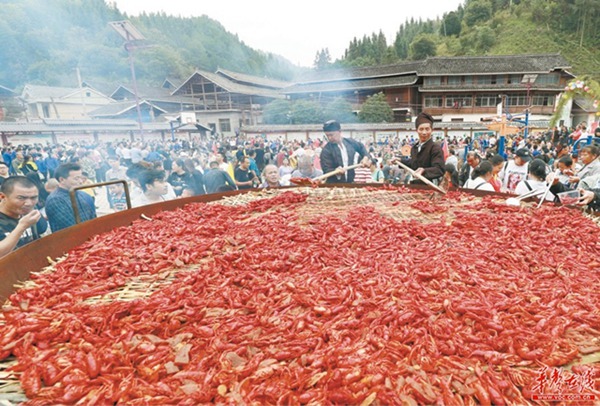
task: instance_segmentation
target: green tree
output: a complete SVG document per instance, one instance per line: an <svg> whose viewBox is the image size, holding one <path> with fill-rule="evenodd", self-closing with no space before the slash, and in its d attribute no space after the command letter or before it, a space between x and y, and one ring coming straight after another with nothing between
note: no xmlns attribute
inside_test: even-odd
<svg viewBox="0 0 600 406"><path fill-rule="evenodd" d="M421 34L416 37L410 45L410 49L409 53L410 59L415 60L421 60L425 59L429 56L435 56L437 47L435 41L431 38L434 36L427 34Z"/></svg>
<svg viewBox="0 0 600 406"><path fill-rule="evenodd" d="M363 104L359 113L358 116L361 122L375 123L392 122L393 120L393 111L387 102L385 94L381 91L380 93L370 96L367 99Z"/></svg>
<svg viewBox="0 0 600 406"><path fill-rule="evenodd" d="M338 97L326 105L323 111L322 115L324 120L328 120L333 119L337 120L342 123L350 123L356 121L356 116L353 112L352 106L347 100L342 97Z"/></svg>
<svg viewBox="0 0 600 406"><path fill-rule="evenodd" d="M289 124L292 118L291 113L292 103L287 100L278 99L271 102L264 106L263 113L263 121L267 124Z"/></svg>
<svg viewBox="0 0 600 406"><path fill-rule="evenodd" d="M324 48L317 52L314 63L314 68L317 70L321 70L329 68L331 65L331 57L328 48Z"/></svg>
<svg viewBox="0 0 600 406"><path fill-rule="evenodd" d="M488 26L478 27L475 34L476 42L476 48L478 52L483 53L489 51L495 42L495 35L493 30Z"/></svg>
<svg viewBox="0 0 600 406"><path fill-rule="evenodd" d="M444 15L442 21L442 25L440 29L441 34L445 36L455 36L460 34L461 30L461 20L458 13L453 11Z"/></svg>
<svg viewBox="0 0 600 406"><path fill-rule="evenodd" d="M291 119L293 124L309 124L322 123L323 121L322 110L320 104L314 101L310 100L299 100L294 102L291 110Z"/></svg>
<svg viewBox="0 0 600 406"><path fill-rule="evenodd" d="M471 27L478 23L487 21L491 18L492 14L492 4L490 0L470 0L465 9L464 19L463 20L467 26Z"/></svg>

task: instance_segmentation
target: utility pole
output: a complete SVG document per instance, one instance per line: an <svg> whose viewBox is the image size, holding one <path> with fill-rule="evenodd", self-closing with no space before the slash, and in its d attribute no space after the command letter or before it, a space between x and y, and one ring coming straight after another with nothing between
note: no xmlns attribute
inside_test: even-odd
<svg viewBox="0 0 600 406"><path fill-rule="evenodd" d="M146 38L127 20L124 21L109 22L109 25L126 41L124 47L128 54L129 61L134 91L140 136L141 140L144 141L142 117L138 93L134 62L134 50L146 47L138 44Z"/></svg>
<svg viewBox="0 0 600 406"><path fill-rule="evenodd" d="M527 107L525 113L525 119L524 138L527 138L528 135L529 119L531 104L530 95L530 91L532 84L536 81L538 74L525 74L522 79L521 83L527 85Z"/></svg>
<svg viewBox="0 0 600 406"><path fill-rule="evenodd" d="M87 114L85 101L85 97L83 93L82 79L81 78L79 66L77 66L76 69L78 84L80 92L82 107L82 115L84 118Z"/></svg>

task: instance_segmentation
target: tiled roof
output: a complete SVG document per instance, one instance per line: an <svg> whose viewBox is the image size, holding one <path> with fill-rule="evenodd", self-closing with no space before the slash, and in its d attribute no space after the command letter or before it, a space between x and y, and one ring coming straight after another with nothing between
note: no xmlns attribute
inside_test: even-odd
<svg viewBox="0 0 600 406"><path fill-rule="evenodd" d="M160 102L180 104L182 103L189 104L197 103L194 98L187 96L171 95L171 90L162 87L140 86L138 84L138 98L153 102ZM131 95L127 100L135 100L135 97L132 85L127 84L121 85L111 94L111 98L119 97L115 100L122 100L122 93L125 92Z"/></svg>
<svg viewBox="0 0 600 406"><path fill-rule="evenodd" d="M419 76L459 75L474 74L541 73L547 73L559 69L566 69L570 68L570 64L559 54L541 54L531 55L528 54L524 55L509 55L465 57L433 57L427 58L418 72Z"/></svg>
<svg viewBox="0 0 600 406"><path fill-rule="evenodd" d="M585 98L576 97L572 101L582 110L587 113L592 113L600 111L600 109L598 108L594 108L593 104L593 100Z"/></svg>
<svg viewBox="0 0 600 406"><path fill-rule="evenodd" d="M471 84L435 86L419 86L419 92L462 92L485 91L497 92L498 91L515 91L517 90L524 91L528 90L525 84L517 83L512 84ZM548 84L533 84L530 89L540 91L552 91L554 92L562 90L565 86Z"/></svg>
<svg viewBox="0 0 600 406"><path fill-rule="evenodd" d="M80 89L77 88L59 87L36 85L26 84L23 90L23 95L27 94L28 95L27 99L31 99L35 100L42 99L48 99L53 98L58 99L66 96L76 92Z"/></svg>
<svg viewBox="0 0 600 406"><path fill-rule="evenodd" d="M400 76L364 79L344 80L338 80L329 82L307 83L297 84L281 91L286 94L302 93L317 92L335 92L368 89L379 89L406 86L412 85L416 83L418 79L416 75L408 75L404 76Z"/></svg>
<svg viewBox="0 0 600 406"><path fill-rule="evenodd" d="M264 125L244 126L239 130L242 132L256 133L289 132L322 132L323 124L306 124L304 125ZM342 123L342 132L356 131L360 132L371 131L415 130L415 124L412 122L402 122L400 123ZM486 129L485 123L477 122L434 122L434 129L455 128L476 128Z"/></svg>
<svg viewBox="0 0 600 406"><path fill-rule="evenodd" d="M18 132L35 132L39 133L60 132L87 131L125 131L136 130L138 126L137 122L130 120L52 120L45 119L41 121L31 122L0 122L0 133L7 132L11 133ZM165 128L169 127L167 122Z"/></svg>
<svg viewBox="0 0 600 406"><path fill-rule="evenodd" d="M40 102L45 101L50 102L54 99L60 99L79 92L80 88L58 87L26 84L21 95L27 100L32 100ZM92 87L83 87L83 90L90 90L104 97L110 98ZM27 97L23 96L27 95Z"/></svg>
<svg viewBox="0 0 600 406"><path fill-rule="evenodd" d="M132 109L136 108L136 101L125 101L119 102L111 103L94 110L95 111L90 112L90 116L95 117L117 116L122 114ZM162 113L166 113L166 111L144 100L140 101L140 106L145 105L150 106L155 109L161 111Z"/></svg>
<svg viewBox="0 0 600 406"><path fill-rule="evenodd" d="M372 78L388 76L394 76L406 74L417 73L423 64L423 61L414 61L388 65L367 67L336 69L329 69L317 71L312 71L305 74L295 80L296 84L305 83L314 83L341 80L346 80L366 78Z"/></svg>
<svg viewBox="0 0 600 406"><path fill-rule="evenodd" d="M167 77L163 82L161 86L161 87L166 88L168 88L164 85L170 84L173 87L175 88L179 86L181 84L181 80L180 79L170 78Z"/></svg>
<svg viewBox="0 0 600 406"><path fill-rule="evenodd" d="M175 94L197 75L202 76L222 88L231 93L237 93L247 95L261 96L271 98L283 98L283 95L279 92L275 90L240 84L233 81L221 75L209 72L198 70L193 74L178 88L172 93Z"/></svg>
<svg viewBox="0 0 600 406"><path fill-rule="evenodd" d="M165 88L142 85L137 84L138 97L142 99L161 98L168 98L170 95L170 90ZM134 88L133 84L121 84L111 95L112 99L118 93L126 92L133 96L135 95Z"/></svg>
<svg viewBox="0 0 600 406"><path fill-rule="evenodd" d="M291 85L291 83L274 79L254 76L230 71L223 69L218 69L216 73L234 81L245 84L261 86L262 87L268 87L274 89L280 89Z"/></svg>
<svg viewBox="0 0 600 406"><path fill-rule="evenodd" d="M61 120L43 119L43 120L32 122L0 122L0 133L32 132L37 133L62 132L101 131L113 132L131 131L135 131L139 129L139 125L135 120L125 119L101 119L79 120ZM144 122L143 127L145 131L170 131L171 126L169 122ZM177 131L191 131L198 130L198 127L194 125L187 125L181 128L175 127ZM206 131L210 131L210 127L200 126Z"/></svg>
<svg viewBox="0 0 600 406"><path fill-rule="evenodd" d="M288 125L265 125L243 126L239 131L249 133L283 133L288 132L292 133L305 132L322 132L322 124ZM355 131L357 132L407 130L415 130L415 126L414 122L404 122L400 123L342 123L342 132L348 132ZM434 122L434 130L453 129L461 129L488 130L486 122ZM530 121L530 127L539 128L545 128L549 126L549 121Z"/></svg>

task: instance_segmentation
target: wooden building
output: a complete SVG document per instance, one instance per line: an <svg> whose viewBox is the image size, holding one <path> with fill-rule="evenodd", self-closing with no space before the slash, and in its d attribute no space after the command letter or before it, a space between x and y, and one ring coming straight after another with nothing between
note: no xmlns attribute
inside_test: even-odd
<svg viewBox="0 0 600 406"><path fill-rule="evenodd" d="M90 112L113 101L110 97L103 94L94 88L88 87L74 88L43 86L27 84L22 91L21 98L26 107L26 114L28 119L47 119L74 120L89 118Z"/></svg>
<svg viewBox="0 0 600 406"><path fill-rule="evenodd" d="M172 92L172 96L181 96L191 98L193 111L195 111L198 122L211 128L216 133L228 136L235 135L243 125L254 125L262 122L262 108L271 101L285 97L281 90L290 83L232 72L221 69L214 73L197 70L177 88Z"/></svg>
<svg viewBox="0 0 600 406"><path fill-rule="evenodd" d="M344 97L358 111L368 96L381 92L385 94L388 103L394 111L394 121L403 122L424 110L433 115L438 121L447 122L457 121L478 122L496 115L498 104L503 103L503 112L512 115L523 114L528 107L532 120L549 120L553 112L556 99L568 81L574 77L568 70L570 66L566 60L558 54L463 57L437 57L415 62L375 67L317 71L299 81L292 86L282 90L290 100L308 99L326 102L336 97Z"/></svg>

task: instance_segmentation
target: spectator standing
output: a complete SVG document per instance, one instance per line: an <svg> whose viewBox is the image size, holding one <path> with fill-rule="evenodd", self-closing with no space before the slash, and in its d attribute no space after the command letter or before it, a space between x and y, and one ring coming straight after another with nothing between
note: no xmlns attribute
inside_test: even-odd
<svg viewBox="0 0 600 406"><path fill-rule="evenodd" d="M279 177L282 179L289 179L294 171L294 168L290 165L290 161L287 157L283 159L282 164L279 168Z"/></svg>
<svg viewBox="0 0 600 406"><path fill-rule="evenodd" d="M518 183L515 189L515 194L522 195L537 190L545 190L547 187L546 180L548 169L547 171L547 166L543 160L539 159L533 159L528 166L528 175L527 179L524 179ZM546 196L546 200L552 201L556 198L551 192Z"/></svg>
<svg viewBox="0 0 600 406"><path fill-rule="evenodd" d="M14 157L15 158L11 160L11 173L14 175L24 175L20 168L20 167L24 161L24 155L22 151L17 151Z"/></svg>
<svg viewBox="0 0 600 406"><path fill-rule="evenodd" d="M521 148L516 151L514 159L507 161L503 169L499 174L499 178L502 182L502 191L514 193L516 187L519 182L527 178L528 170L528 164L532 158L530 151L527 149Z"/></svg>
<svg viewBox="0 0 600 406"><path fill-rule="evenodd" d="M235 182L227 172L219 168L219 162L214 158L209 164L210 169L204 174L204 183L207 193L214 193L237 189Z"/></svg>
<svg viewBox="0 0 600 406"><path fill-rule="evenodd" d="M59 183L59 187L49 195L46 201L46 212L52 232L55 232L67 228L76 224L74 213L69 194L74 188L83 184L86 180L80 165L73 163L63 163L56 169L55 176ZM96 218L96 212L94 199L88 194L78 190L75 194L78 209L81 222L87 221Z"/></svg>
<svg viewBox="0 0 600 406"><path fill-rule="evenodd" d="M38 168L34 161L32 159L31 155L24 155L22 162L19 164L18 168L20 172L24 175L26 175L31 172L38 172Z"/></svg>
<svg viewBox="0 0 600 406"><path fill-rule="evenodd" d="M472 171L471 178L466 181L463 187L466 189L480 190L494 192L495 190L493 186L490 182L493 176L493 166L489 161L485 160L480 162Z"/></svg>
<svg viewBox="0 0 600 406"><path fill-rule="evenodd" d="M166 197L168 192L168 184L165 179L166 173L164 171L153 169L143 170L139 175L139 181L143 193L137 196L132 202L132 207L137 207L162 202L170 199Z"/></svg>
<svg viewBox="0 0 600 406"><path fill-rule="evenodd" d="M193 192L194 196L202 195L206 193L203 179L203 174L196 168L192 159L188 158L184 160L184 165L186 172L191 175L191 184L188 185Z"/></svg>
<svg viewBox="0 0 600 406"><path fill-rule="evenodd" d="M354 183L368 183L372 182L372 176L371 169L367 167L360 167L355 169Z"/></svg>
<svg viewBox="0 0 600 406"><path fill-rule="evenodd" d="M385 179L383 172L377 160L378 159L372 158L370 168L371 178L369 182L380 183L384 183Z"/></svg>
<svg viewBox="0 0 600 406"><path fill-rule="evenodd" d="M0 258L13 250L39 238L47 230L47 223L36 208L38 200L38 190L32 182L25 177L18 176L9 178L3 182L0 188Z"/></svg>
<svg viewBox="0 0 600 406"><path fill-rule="evenodd" d="M127 178L126 171L127 173L127 167L121 166L120 159L116 156L109 156L107 160L110 168L106 172L105 176L107 180L126 180Z"/></svg>
<svg viewBox="0 0 600 406"><path fill-rule="evenodd" d="M48 173L47 179L53 178L54 177L54 173L56 169L59 165L60 163L58 159L58 155L57 151L54 149L49 152L49 153L48 157L44 158L45 162Z"/></svg>
<svg viewBox="0 0 600 406"><path fill-rule="evenodd" d="M469 179L472 179L472 171L481 163L481 159L477 151L469 151L466 156L466 163L461 167L459 175L459 181L460 185L464 187L464 186Z"/></svg>
<svg viewBox="0 0 600 406"><path fill-rule="evenodd" d="M48 170L47 168L45 159L43 159L41 154L37 153L36 152L33 156L33 160L38 169L38 174L40 179L45 181L48 177Z"/></svg>
<svg viewBox="0 0 600 406"><path fill-rule="evenodd" d="M314 158L307 154L302 155L304 156L299 157L298 162L298 168L291 173L291 177L299 177L297 178L303 177L313 179L324 174L321 170L317 170L314 166Z"/></svg>
<svg viewBox="0 0 600 406"><path fill-rule="evenodd" d="M489 160L492 165L493 169L492 174L492 178L488 181L493 187L496 192L501 192L502 187L502 183L499 178L499 174L502 170L505 164L504 158L501 155L497 154L492 156Z"/></svg>
<svg viewBox="0 0 600 406"><path fill-rule="evenodd" d="M172 164L172 171L168 178L168 183L171 184L175 192L176 196L180 197L183 191L186 186L192 187L194 181L192 175L186 171L185 164L183 159L176 159Z"/></svg>
<svg viewBox="0 0 600 406"><path fill-rule="evenodd" d="M445 165L451 164L452 165L457 169L458 169L458 157L456 156L454 148L449 148L449 155L445 162Z"/></svg>
<svg viewBox="0 0 600 406"><path fill-rule="evenodd" d="M281 181L279 177L279 173L278 168L274 165L269 164L265 166L262 174L264 182L260 186L260 188L275 187L284 186Z"/></svg>
<svg viewBox="0 0 600 406"><path fill-rule="evenodd" d="M600 162L598 158L600 151L598 147L594 145L588 145L580 149L579 156L580 160L583 165L581 169L575 174L577 175L569 177L569 182L577 187L578 183L583 179L587 177L595 175L600 174Z"/></svg>
<svg viewBox="0 0 600 406"><path fill-rule="evenodd" d="M254 144L255 158L254 156L259 173L264 170L266 164L270 162L266 162L265 155L265 150L264 146L257 142L257 143Z"/></svg>
<svg viewBox="0 0 600 406"><path fill-rule="evenodd" d="M9 168L8 164L2 161L0 161L0 186L9 176Z"/></svg>
<svg viewBox="0 0 600 406"><path fill-rule="evenodd" d="M122 183L115 183L117 184L112 184L108 186L109 198L110 206L115 212L122 211L127 209L127 204L125 191L124 187Z"/></svg>
<svg viewBox="0 0 600 406"><path fill-rule="evenodd" d="M259 180L257 176L250 168L250 158L246 156L242 158L239 166L235 169L234 176L234 180L236 184L239 189L251 189L255 183Z"/></svg>

